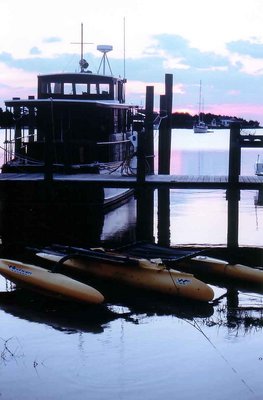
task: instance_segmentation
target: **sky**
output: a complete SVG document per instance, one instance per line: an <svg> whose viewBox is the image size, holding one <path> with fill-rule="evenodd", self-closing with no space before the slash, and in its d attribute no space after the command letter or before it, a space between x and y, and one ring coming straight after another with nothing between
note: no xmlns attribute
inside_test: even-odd
<svg viewBox="0 0 263 400"><path fill-rule="evenodd" d="M84 57L89 63L89 69L97 73L101 58L101 53L97 51L97 45L112 45L113 49L108 55L113 74L127 79L126 101L144 107L146 86L154 86L155 100L155 108L158 112L160 95L164 93L165 73L173 74L173 111L184 111L194 115L198 112L200 80L202 84L202 100L204 112L256 120L263 124L263 0L164 0L157 2L150 0L102 0L98 1L82 0L46 0L42 2L34 0L0 0L0 107L4 108L4 100L14 97L26 98L30 95L36 95L37 75L55 72L74 72L79 70L80 48L79 42L82 22L84 33Z"/></svg>

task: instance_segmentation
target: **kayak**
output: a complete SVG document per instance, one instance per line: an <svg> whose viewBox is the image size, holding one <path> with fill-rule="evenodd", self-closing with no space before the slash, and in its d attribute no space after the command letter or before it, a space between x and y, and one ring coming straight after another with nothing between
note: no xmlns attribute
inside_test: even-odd
<svg viewBox="0 0 263 400"><path fill-rule="evenodd" d="M38 266L32 265L9 259L0 259L0 274L4 276L7 279L19 285L46 293L47 294L64 299L74 300L92 304L98 304L104 302L104 296L99 291L92 287L59 273L50 271Z"/></svg>
<svg viewBox="0 0 263 400"><path fill-rule="evenodd" d="M240 264L231 264L223 260L201 255L185 260L179 260L176 264L178 268L184 270L203 274L206 273L211 275L212 274L223 278L228 277L234 280L241 281L245 283L258 284L263 284L263 271L258 269L247 266Z"/></svg>
<svg viewBox="0 0 263 400"><path fill-rule="evenodd" d="M54 252L47 252L43 251L35 254L39 257L60 264L62 268L66 268L73 271L78 271L83 273L88 276L116 282L126 284L133 287L152 291L173 296L177 296L207 302L212 300L214 296L213 288L201 281L197 279L191 274L174 270L175 269L169 269L164 265L144 259L138 259L114 255L109 255L105 252L91 251L86 255L65 255Z"/></svg>
<svg viewBox="0 0 263 400"><path fill-rule="evenodd" d="M263 270L236 263L231 263L224 260L211 257L205 255L203 250L199 250L181 249L169 247L165 247L150 243L141 242L126 246L114 251L124 254L135 257L143 256L148 259L161 259L164 265L185 272L193 274L199 278L204 277L207 282L207 278L216 277L222 279L227 279L231 283L250 285L263 285Z"/></svg>

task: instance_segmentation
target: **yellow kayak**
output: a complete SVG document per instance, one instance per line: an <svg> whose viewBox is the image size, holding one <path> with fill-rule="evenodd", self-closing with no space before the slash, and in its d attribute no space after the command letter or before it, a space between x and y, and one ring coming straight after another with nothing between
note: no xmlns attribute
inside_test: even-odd
<svg viewBox="0 0 263 400"><path fill-rule="evenodd" d="M126 284L134 287L153 291L174 296L184 297L190 299L208 302L213 299L214 293L211 287L203 282L197 279L191 274L178 271L172 269L168 269L163 265L143 259L135 259L119 257L115 255L107 259L107 253L101 257L92 256L87 258L73 255L65 257L63 255L49 252L38 252L37 256L50 261L63 263L63 267L73 270L82 272L89 276Z"/></svg>
<svg viewBox="0 0 263 400"><path fill-rule="evenodd" d="M192 272L195 271L204 274L204 273L211 274L222 277L228 277L234 280L243 281L244 283L263 284L263 271L258 269L249 267L241 264L231 264L226 261L206 256L199 255L186 260L178 261L178 268L184 270L188 270Z"/></svg>
<svg viewBox="0 0 263 400"><path fill-rule="evenodd" d="M0 274L9 280L19 285L44 292L50 295L63 298L87 303L96 304L102 303L104 299L103 295L97 290L90 286L70 278L59 273L54 273L38 266L23 263L18 261L6 259L0 259Z"/></svg>
<svg viewBox="0 0 263 400"><path fill-rule="evenodd" d="M118 250L123 254L139 258L142 254L146 259L161 259L163 263L169 267L174 268L180 271L191 273L199 277L204 276L206 281L210 277L226 278L231 283L237 283L259 285L263 285L263 270L262 270L237 263L230 263L224 260L211 257L202 254L197 250L180 249L169 247L165 247L150 243L146 243L142 242L127 246Z"/></svg>

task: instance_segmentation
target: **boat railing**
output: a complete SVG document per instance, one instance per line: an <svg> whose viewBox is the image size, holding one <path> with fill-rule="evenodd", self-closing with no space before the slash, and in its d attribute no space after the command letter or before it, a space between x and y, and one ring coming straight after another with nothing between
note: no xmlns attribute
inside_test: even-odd
<svg viewBox="0 0 263 400"><path fill-rule="evenodd" d="M130 139L125 137L124 133L117 133L112 135L111 139L107 141L91 142L90 140L76 139L71 139L72 145L76 146L79 142L80 149L84 147L94 149L94 144L97 148L97 152L93 152L94 160L90 159L89 161L85 159L73 162L72 166L76 164L86 166L95 162L99 165L108 165L107 169L111 171L117 169L121 166L123 160L126 160L129 154L134 152L132 143ZM14 166L16 162L21 163L24 165L43 165L45 161L34 157L34 153L31 152L31 146L38 143L40 145L45 146L45 137L41 141L37 137L37 133L35 130L31 131L27 128L18 131L14 129L6 129L5 134L5 138L3 143L4 159L4 164L11 162ZM52 140L54 146L59 146L63 145L63 140ZM61 158L52 164L59 164L63 165L63 159ZM110 164L109 160L113 161Z"/></svg>
<svg viewBox="0 0 263 400"><path fill-rule="evenodd" d="M121 144L128 143L126 144L130 143L130 140L128 139L126 139L124 140L111 141L105 142L98 142L95 144L100 145L112 145Z"/></svg>
<svg viewBox="0 0 263 400"><path fill-rule="evenodd" d="M5 163L10 161L16 158L22 159L26 159L26 156L23 151L26 147L27 143L31 142L36 140L36 132L34 129L33 133L27 129L20 129L20 135L16 135L16 130L11 128L6 128L5 133L4 146L3 151L4 149L4 157ZM28 161L30 161L29 159L28 157ZM31 161L34 162L34 160ZM19 147L19 152L18 150Z"/></svg>

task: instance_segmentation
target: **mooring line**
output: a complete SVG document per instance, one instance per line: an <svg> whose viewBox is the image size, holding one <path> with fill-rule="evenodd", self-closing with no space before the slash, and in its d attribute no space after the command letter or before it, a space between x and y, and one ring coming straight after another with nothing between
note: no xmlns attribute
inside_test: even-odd
<svg viewBox="0 0 263 400"><path fill-rule="evenodd" d="M216 346L212 341L203 331L200 326L194 318L193 319L194 323L193 323L186 319L184 319L185 321L196 329L201 333L214 349L220 356L231 369L240 379L243 384L251 393L255 395L255 393L253 389L248 385L244 378L241 377L239 373L230 363L227 359Z"/></svg>
<svg viewBox="0 0 263 400"><path fill-rule="evenodd" d="M255 393L253 389L246 383L245 379L242 378L238 372L230 363L227 359L220 351L212 341L203 331L200 326L197 322L195 318L193 318L194 323L193 323L188 320L184 318L182 319L199 331L205 338L219 355L234 373L238 376L243 384L250 392L251 393L255 395ZM169 268L166 268L168 271L172 281L177 291L179 292L179 289L176 284Z"/></svg>
<svg viewBox="0 0 263 400"><path fill-rule="evenodd" d="M178 287L175 282L170 270L171 269L166 267L166 269L167 269L172 281L174 286L175 286L175 288L179 294L180 291Z"/></svg>

